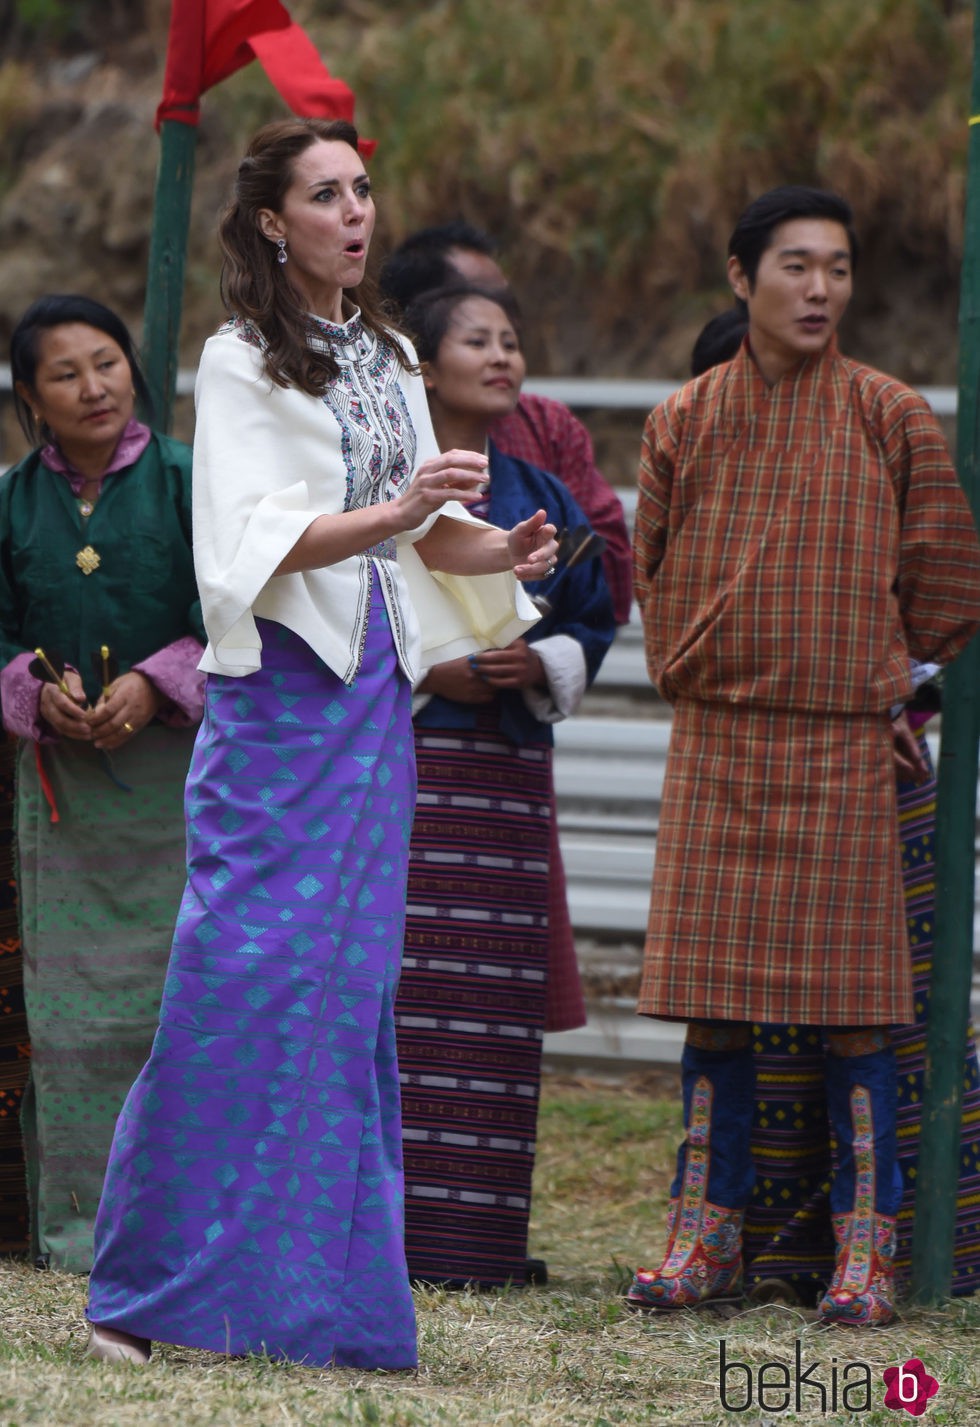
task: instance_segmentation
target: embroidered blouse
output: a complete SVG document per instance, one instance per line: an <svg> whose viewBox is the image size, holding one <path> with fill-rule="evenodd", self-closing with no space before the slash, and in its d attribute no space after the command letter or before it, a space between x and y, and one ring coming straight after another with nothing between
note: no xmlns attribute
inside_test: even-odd
<svg viewBox="0 0 980 1427"><path fill-rule="evenodd" d="M479 525L460 505L449 503L417 529L328 566L285 575L274 573L300 536L318 516L368 507L396 498L423 460L438 453L421 379L403 368L393 347L366 328L357 312L343 325L319 322L313 343L328 343L341 371L322 398L272 384L263 368L261 335L249 324L236 318L206 342L197 376L193 482L195 564L209 642L200 667L207 672L246 677L262 664L256 615L281 623L304 639L340 678L351 683L359 668L372 590L376 584L386 605L401 668L413 680L427 648L426 663L518 635L534 622L534 610L510 573L436 582L411 548L440 514ZM455 598L462 586L466 604Z"/></svg>

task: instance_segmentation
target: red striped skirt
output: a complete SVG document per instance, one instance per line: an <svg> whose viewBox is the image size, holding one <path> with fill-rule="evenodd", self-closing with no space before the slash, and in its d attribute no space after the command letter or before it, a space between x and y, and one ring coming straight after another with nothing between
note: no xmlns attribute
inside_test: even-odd
<svg viewBox="0 0 980 1427"><path fill-rule="evenodd" d="M524 1281L544 1023L548 941L547 916L551 794L551 749L539 746L516 747L494 732L416 729L418 799L410 852L405 953L396 1007L406 1190L406 1249L410 1274L421 1279L492 1285Z"/></svg>
<svg viewBox="0 0 980 1427"><path fill-rule="evenodd" d="M899 857L890 725L884 717L830 716L683 701L675 708L657 843L639 1011L656 1017L865 1025L907 1023L913 1018L911 979Z"/></svg>

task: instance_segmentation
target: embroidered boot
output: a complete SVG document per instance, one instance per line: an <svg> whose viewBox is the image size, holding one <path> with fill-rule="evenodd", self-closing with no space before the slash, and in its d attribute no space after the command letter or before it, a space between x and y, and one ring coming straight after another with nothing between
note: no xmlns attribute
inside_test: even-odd
<svg viewBox="0 0 980 1427"><path fill-rule="evenodd" d="M732 1049L706 1050L698 1042L709 1028L691 1026L682 1061L687 1138L678 1155L678 1174L674 1183L668 1217L668 1242L665 1258L657 1270L638 1269L625 1299L630 1307L663 1311L698 1307L705 1304L740 1299L743 1280L741 1233L744 1209L751 1192L753 1175L749 1145L754 1091L754 1071L747 1031L740 1027L723 1027L726 1037L739 1033Z"/></svg>
<svg viewBox="0 0 980 1427"><path fill-rule="evenodd" d="M856 1211L832 1217L837 1250L835 1270L831 1284L819 1307L820 1321L847 1326L884 1326L894 1320L894 1279L893 1268L896 1238L896 1217Z"/></svg>
<svg viewBox="0 0 980 1427"><path fill-rule="evenodd" d="M817 1311L822 1323L858 1327L884 1326L894 1320L894 1267L896 1215L904 1191L897 1159L895 1066L887 1031L834 1035L828 1038L827 1071L828 1105L837 1144L837 1166L830 1197L837 1254L834 1275Z"/></svg>

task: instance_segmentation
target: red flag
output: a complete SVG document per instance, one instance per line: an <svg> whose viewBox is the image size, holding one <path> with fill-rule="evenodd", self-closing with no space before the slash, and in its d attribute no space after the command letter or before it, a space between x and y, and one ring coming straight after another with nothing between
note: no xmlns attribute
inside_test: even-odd
<svg viewBox="0 0 980 1427"><path fill-rule="evenodd" d="M200 95L257 57L272 83L292 111L300 116L353 119L354 96L351 90L328 72L312 42L303 29L293 22L280 0L173 0L163 94L156 116L157 129L165 119L192 125L198 124ZM367 157L376 145L366 139L359 147Z"/></svg>

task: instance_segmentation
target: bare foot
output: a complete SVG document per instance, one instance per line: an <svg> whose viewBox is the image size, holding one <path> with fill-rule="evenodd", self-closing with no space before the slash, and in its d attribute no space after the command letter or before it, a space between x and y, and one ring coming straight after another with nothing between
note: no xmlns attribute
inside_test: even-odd
<svg viewBox="0 0 980 1427"><path fill-rule="evenodd" d="M90 1329L90 1335L86 1355L102 1361L144 1364L148 1362L150 1355L150 1341L110 1327L92 1323Z"/></svg>

